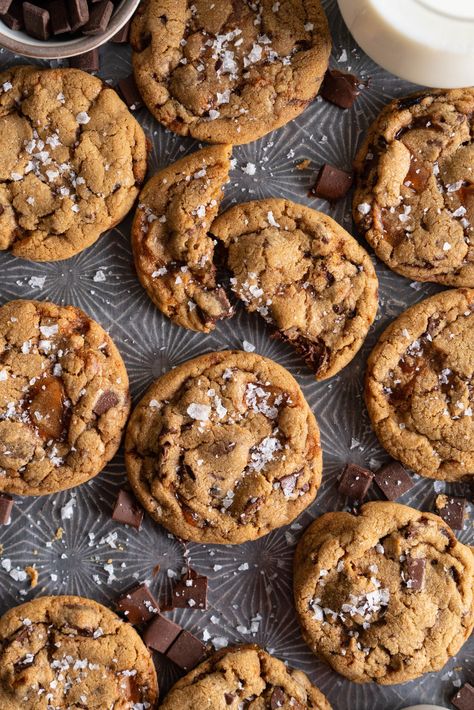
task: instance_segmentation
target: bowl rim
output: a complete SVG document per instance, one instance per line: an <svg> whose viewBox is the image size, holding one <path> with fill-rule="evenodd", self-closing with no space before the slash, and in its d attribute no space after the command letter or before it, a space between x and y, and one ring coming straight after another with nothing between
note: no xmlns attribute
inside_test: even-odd
<svg viewBox="0 0 474 710"><path fill-rule="evenodd" d="M96 35L79 37L71 40L53 42L46 42L31 37L27 43L20 38L27 35L23 32L15 32L15 37L3 31L4 24L0 19L0 46L17 54L36 59L63 59L80 55L97 48L104 44L122 29L132 16L140 3L140 0L122 0L112 17L108 27L103 33Z"/></svg>

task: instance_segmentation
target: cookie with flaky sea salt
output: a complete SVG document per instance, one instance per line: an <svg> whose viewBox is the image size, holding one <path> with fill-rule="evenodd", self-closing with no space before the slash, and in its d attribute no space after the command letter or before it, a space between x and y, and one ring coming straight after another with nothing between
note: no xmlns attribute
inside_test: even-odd
<svg viewBox="0 0 474 710"><path fill-rule="evenodd" d="M235 544L260 537L275 529L290 522L315 499L321 479L322 460L318 425L297 383L288 371L274 362L256 354L236 351L210 353L181 364L155 382L133 412L128 425L125 446L128 477L138 499L155 520L181 538L198 542Z"/></svg>
<svg viewBox="0 0 474 710"><path fill-rule="evenodd" d="M157 307L175 323L193 330L208 332L214 328L217 321L232 315L232 309L225 292L216 282L216 268L214 264L214 241L208 234L209 227L217 214L230 168L231 146L213 146L194 152L160 171L148 181L140 194L138 206L132 228L132 240L136 269L142 284Z"/></svg>
<svg viewBox="0 0 474 710"><path fill-rule="evenodd" d="M207 142L239 144L251 142L290 121L301 113L317 93L328 65L331 43L328 25L320 0L283 0L265 3L194 0L146 0L139 5L131 28L134 74L140 92L151 113L163 124L180 135L188 135Z"/></svg>
<svg viewBox="0 0 474 710"><path fill-rule="evenodd" d="M146 172L147 147L143 130L114 90L92 75L75 69L45 69L21 66L0 72L0 250L11 250L14 255L36 261L51 261L69 258L94 243L102 233L119 223L132 207Z"/></svg>
<svg viewBox="0 0 474 710"><path fill-rule="evenodd" d="M155 707L158 696L158 683L153 661L147 648L131 625L123 621L107 608L92 600L76 596L44 596L10 609L0 618L0 707L4 710L37 710L41 709L69 710L73 708L86 708L90 710L104 710L109 707L124 710L144 710Z"/></svg>
<svg viewBox="0 0 474 710"><path fill-rule="evenodd" d="M472 480L474 469L474 290L459 289L445 291L420 302L403 313L385 330L368 360L366 380L366 402L373 427L381 443L393 457L423 476L449 481Z"/></svg>
<svg viewBox="0 0 474 710"><path fill-rule="evenodd" d="M117 451L130 408L127 373L121 357L111 338L98 324L77 308L36 301L12 301L0 307L0 491L25 495L43 495L76 486L98 474Z"/></svg>
<svg viewBox="0 0 474 710"><path fill-rule="evenodd" d="M212 657L200 664L172 687L161 706L161 710L195 710L206 705L213 710L237 710L246 707L262 710L331 710L331 707L322 693L314 686L303 672L290 668L282 661L272 656L257 646L250 645L227 648L215 653Z"/></svg>
<svg viewBox="0 0 474 710"><path fill-rule="evenodd" d="M354 197L354 218L359 228L380 258L393 270L411 279L436 282L452 286L474 286L474 88L450 90L431 90L391 102L382 112L370 129L356 159L357 186Z"/></svg>
<svg viewBox="0 0 474 710"><path fill-rule="evenodd" d="M390 684L407 682L425 673L439 671L469 637L474 625L474 557L471 549L458 541L446 523L437 516L394 503L374 502L363 505L358 516L342 512L324 514L310 525L299 542L294 561L294 589L296 608L304 638L314 653L351 681Z"/></svg>
<svg viewBox="0 0 474 710"><path fill-rule="evenodd" d="M378 282L370 257L354 238L328 216L304 206L282 199L265 199L234 206L217 218L211 228L212 233L226 245L228 252L227 263L233 274L232 287L249 311L258 311L276 330L277 335L299 351L318 379L324 379L335 374L351 361L361 346L375 317L378 303Z"/></svg>

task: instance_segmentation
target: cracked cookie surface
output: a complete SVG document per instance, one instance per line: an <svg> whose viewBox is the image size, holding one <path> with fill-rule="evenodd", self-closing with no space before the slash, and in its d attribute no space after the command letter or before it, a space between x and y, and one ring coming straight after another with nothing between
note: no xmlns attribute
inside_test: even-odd
<svg viewBox="0 0 474 710"><path fill-rule="evenodd" d="M474 558L470 548L457 541L451 529L437 516L394 503L372 502L362 506L359 517L345 512L326 513L310 525L299 542L294 561L294 587L296 607L304 638L312 650L341 674L354 681L392 684L406 682L428 672L439 671L469 637L474 624L473 587L474 577Z"/></svg>
<svg viewBox="0 0 474 710"><path fill-rule="evenodd" d="M158 696L158 688L156 672L148 650L132 626L124 622L107 608L90 599L74 596L49 596L38 598L9 610L0 620L0 705L3 710L46 710L53 707L57 710L75 708L128 710L153 708Z"/></svg>
<svg viewBox="0 0 474 710"><path fill-rule="evenodd" d="M301 205L283 199L267 199L236 205L216 219L210 230L228 249L227 263L234 276L231 280L232 288L250 311L256 311L275 327L280 338L296 348L301 354L318 379L324 379L335 374L351 360L360 348L376 315L378 300L378 282L370 257L352 236L326 215Z"/></svg>
<svg viewBox="0 0 474 710"><path fill-rule="evenodd" d="M366 402L373 427L381 443L393 457L423 476L449 481L472 480L474 469L474 290L458 289L437 294L415 305L399 316L382 335L368 359L366 381Z"/></svg>
<svg viewBox="0 0 474 710"><path fill-rule="evenodd" d="M102 233L119 223L132 207L146 172L146 141L143 131L116 93L98 78L79 70L62 68L49 70L22 66L3 71L0 75L0 250L10 249L16 256L39 261L51 261L69 258L95 242Z"/></svg>
<svg viewBox="0 0 474 710"><path fill-rule="evenodd" d="M191 154L160 171L148 181L139 196L139 202L132 229L132 240L136 269L142 285L157 307L175 323L193 330L208 332L214 328L216 321L232 315L232 309L225 292L216 282L216 269L214 265L214 242L207 232L217 213L230 168L231 146L212 146Z"/></svg>
<svg viewBox="0 0 474 710"><path fill-rule="evenodd" d="M135 79L146 104L157 119L176 133L213 143L241 144L250 142L283 125L300 114L317 93L328 65L331 43L327 21L319 0L282 0L276 3L271 0L217 0L211 4L205 0L147 0L140 4L131 29L131 39Z"/></svg>
<svg viewBox="0 0 474 710"><path fill-rule="evenodd" d="M382 260L393 270L409 278L455 286L474 286L474 87L447 91L430 91L393 101L382 112L370 129L356 159L357 187L354 197L354 218L361 232Z"/></svg>
<svg viewBox="0 0 474 710"><path fill-rule="evenodd" d="M155 382L133 412L128 426L125 446L128 477L135 493L148 512L165 527L183 539L199 542L235 544L257 538L291 521L314 500L321 480L322 458L317 423L297 383L288 371L272 361L257 355L238 351L224 351L204 355L178 366Z"/></svg>
<svg viewBox="0 0 474 710"><path fill-rule="evenodd" d="M278 708L285 710L331 710L331 707L322 693L312 684L304 673L288 667L280 660L267 653L257 646L247 645L238 647L224 649L202 663L175 684L168 694L161 706L161 710L194 710L199 707L209 707L215 710L237 710L243 707L253 710L274 710Z"/></svg>
<svg viewBox="0 0 474 710"><path fill-rule="evenodd" d="M26 301L12 301L0 307L0 491L25 495L42 495L73 487L97 475L117 451L130 408L127 373L119 352L109 336L98 324L77 308L57 306L49 302Z"/></svg>

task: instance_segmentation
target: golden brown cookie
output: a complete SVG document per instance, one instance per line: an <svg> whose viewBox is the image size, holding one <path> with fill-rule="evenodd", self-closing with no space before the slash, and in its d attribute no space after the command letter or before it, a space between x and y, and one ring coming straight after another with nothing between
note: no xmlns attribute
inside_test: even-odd
<svg viewBox="0 0 474 710"><path fill-rule="evenodd" d="M357 187L354 197L354 218L360 229L379 257L393 270L409 278L421 281L431 281L453 286L474 286L474 88L451 90L431 90L391 102L382 112L370 129L356 159Z"/></svg>
<svg viewBox="0 0 474 710"><path fill-rule="evenodd" d="M175 684L169 692L159 710L195 710L199 708L209 707L213 710L238 710L249 705L259 710L331 710L331 706L321 692L314 686L303 672L288 667L281 661L254 645L245 645L221 650L202 663Z"/></svg>
<svg viewBox="0 0 474 710"><path fill-rule="evenodd" d="M472 479L474 472L474 290L460 289L445 291L420 302L400 315L384 332L368 360L366 382L366 402L373 427L382 444L393 457L423 476L451 481Z"/></svg>
<svg viewBox="0 0 474 710"><path fill-rule="evenodd" d="M116 453L130 408L127 371L119 353L110 337L98 324L77 308L36 301L13 301L0 307L0 491L25 495L42 495L73 487L95 476Z"/></svg>
<svg viewBox="0 0 474 710"><path fill-rule="evenodd" d="M158 522L183 539L199 542L235 544L257 538L291 521L314 500L321 480L322 458L317 423L297 383L289 372L274 362L255 354L237 351L222 351L201 356L178 366L155 382L133 412L128 426L125 446L128 477L135 493L145 508Z"/></svg>
<svg viewBox="0 0 474 710"><path fill-rule="evenodd" d="M470 548L458 542L450 528L437 516L391 502L372 502L363 505L358 516L344 512L326 513L311 524L299 542L294 561L294 587L296 607L304 638L313 651L340 673L353 681L392 684L406 682L428 672L439 671L450 658L457 653L470 634L474 625L473 585L474 581L474 557Z"/></svg>
<svg viewBox="0 0 474 710"><path fill-rule="evenodd" d="M21 66L3 71L0 75L0 250L10 250L17 256L38 261L51 261L69 258L94 243L102 233L120 222L133 205L146 172L146 140L142 129L115 92L98 78L76 69L43 69Z"/></svg>
<svg viewBox="0 0 474 710"><path fill-rule="evenodd" d="M327 21L319 0L284 0L259 3L225 0L146 0L140 4L132 25L131 38L135 79L146 104L156 118L176 133L213 143L243 144L253 141L288 122L300 114L317 93L328 65L331 43Z"/></svg>
<svg viewBox="0 0 474 710"><path fill-rule="evenodd" d="M158 697L158 686L155 668L148 650L132 626L124 622L109 609L92 600L76 596L44 596L10 609L0 620L0 707L4 710L23 710L88 708L86 710L103 710L114 707L118 710L143 710L153 707Z"/></svg>
<svg viewBox="0 0 474 710"><path fill-rule="evenodd" d="M235 276L230 283L249 311L256 311L275 327L280 338L295 347L302 355L319 380L332 376L350 362L361 346L375 317L378 303L378 281L370 258L353 237L328 216L304 206L282 199L265 199L234 206L224 213L213 224L211 230L216 237L223 241L228 250L228 265Z"/></svg>
<svg viewBox="0 0 474 710"><path fill-rule="evenodd" d="M230 169L231 146L213 146L192 153L159 172L147 182L139 197L139 202L132 229L132 241L136 268L141 283L156 306L175 323L190 329L205 332L212 331L217 321L232 315L232 309L225 292L216 282L216 269L214 265L214 242L207 232L217 213Z"/></svg>

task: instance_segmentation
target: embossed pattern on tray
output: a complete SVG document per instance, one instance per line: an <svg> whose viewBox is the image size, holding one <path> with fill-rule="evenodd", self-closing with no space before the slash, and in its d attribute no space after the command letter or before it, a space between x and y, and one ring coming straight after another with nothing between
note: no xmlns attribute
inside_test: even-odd
<svg viewBox="0 0 474 710"><path fill-rule="evenodd" d="M258 352L286 366L297 379L320 424L324 454L324 477L317 500L294 524L256 541L239 546L184 545L146 517L140 533L111 521L112 502L125 479L123 460L119 454L101 475L79 488L47 497L16 499L12 524L0 528L1 560L10 559L14 570L34 563L39 571L39 585L31 591L27 582L16 581L0 565L0 612L40 594L76 593L107 603L137 580L149 580L152 590L159 595L172 583L166 570L181 571L186 554L195 568L209 577L210 602L208 611L176 610L170 616L200 637L206 628L212 639L226 638L230 643L253 641L306 672L328 697L336 710L393 710L423 702L448 704L455 690L453 682L474 677L474 643L472 639L442 671L404 685L385 687L351 684L318 661L301 640L292 600L292 559L296 541L310 521L321 513L342 508L345 501L337 494L336 477L347 460L374 467L388 459L372 432L362 397L364 368L367 355L385 326L408 306L439 290L437 286L409 282L375 261L380 283L380 306L377 319L361 352L339 375L319 385L292 349L270 338L270 330L257 315L248 315L240 306L232 321L220 323L214 334L201 335L174 326L155 309L136 279L130 254L130 217L78 257L62 262L35 265L0 252L0 303L15 298L35 298L80 306L110 331L127 364L135 403L155 377L187 359L210 350L241 348L244 340L254 344ZM381 107L393 97L407 94L415 88L380 69L356 47L338 12L336 0L323 0L333 35L332 65L371 80L351 111L343 111L318 99L294 122L254 143L233 149L237 164L226 190L224 205L267 196L287 197L328 213L353 233L349 198L333 206L307 195L318 168L324 161L348 169L364 132ZM165 131L144 108L136 114L153 143L150 173L195 149L198 144ZM102 49L101 76L111 84L131 72L129 48L110 44ZM400 502L431 511L436 494L433 480L417 478L413 488ZM173 664L160 661L159 671L163 692L179 675ZM76 500L72 519L61 520L61 509L74 496ZM0 53L0 68L20 61L4 49ZM458 537L473 545L472 526L468 524ZM466 492L462 485L437 485L456 495ZM262 615L256 634L247 633L252 618ZM309 157L312 169L300 172L295 166ZM257 165L254 177L241 169L249 162ZM59 526L65 530L61 540L53 540ZM162 565L158 576L151 576L156 564ZM113 574L103 567L112 560Z"/></svg>

